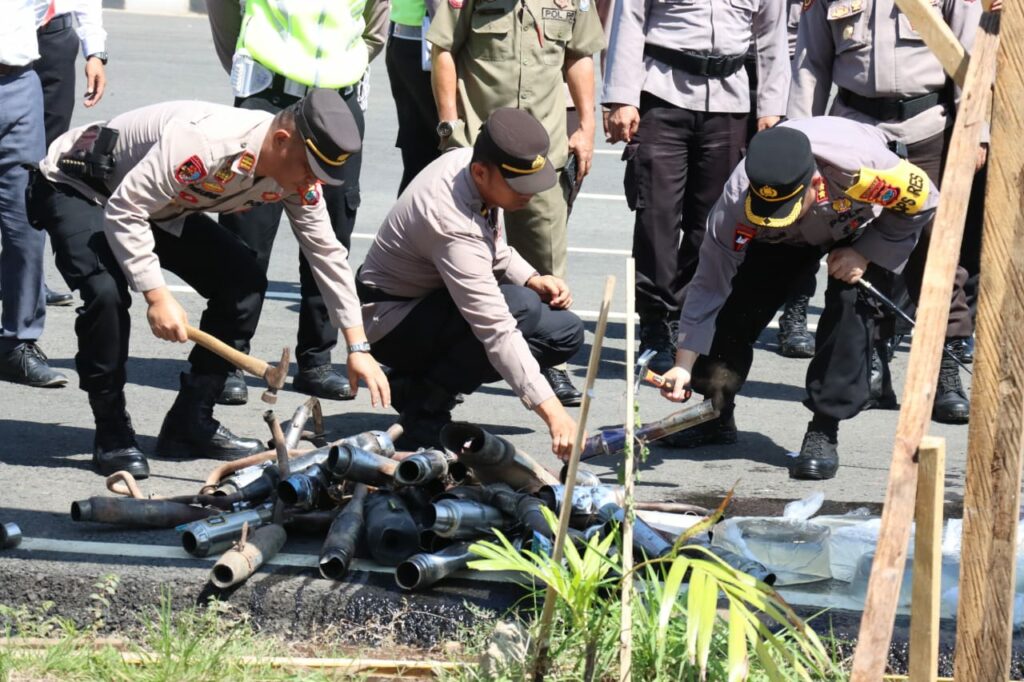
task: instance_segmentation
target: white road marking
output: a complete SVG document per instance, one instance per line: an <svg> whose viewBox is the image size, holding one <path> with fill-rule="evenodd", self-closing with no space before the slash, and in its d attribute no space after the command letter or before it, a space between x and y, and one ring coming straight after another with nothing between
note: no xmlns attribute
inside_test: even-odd
<svg viewBox="0 0 1024 682"><path fill-rule="evenodd" d="M613 155L621 157L622 153L622 149L594 149L594 154L603 155Z"/></svg>
<svg viewBox="0 0 1024 682"><path fill-rule="evenodd" d="M625 201L626 199L623 194L614 194L594 193L580 192L577 196L577 198L618 201Z"/></svg>

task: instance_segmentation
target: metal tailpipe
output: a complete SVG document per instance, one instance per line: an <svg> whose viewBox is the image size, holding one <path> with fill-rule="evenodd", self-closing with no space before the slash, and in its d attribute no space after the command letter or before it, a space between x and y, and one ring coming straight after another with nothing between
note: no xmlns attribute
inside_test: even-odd
<svg viewBox="0 0 1024 682"><path fill-rule="evenodd" d="M22 537L22 533L20 527L13 522L0 523L0 549L11 549L15 548L21 543Z"/></svg>
<svg viewBox="0 0 1024 682"><path fill-rule="evenodd" d="M721 548L711 546L706 542L695 538L688 541L687 545L683 546L681 553L697 559L706 559L706 555L696 550L688 549L689 546L696 545L702 546L720 559L726 564L739 571L745 573L770 586L775 584L777 577L764 565L757 561Z"/></svg>
<svg viewBox="0 0 1024 682"><path fill-rule="evenodd" d="M385 486L393 484L393 477L399 462L371 451L343 443L331 445L326 464L326 468L333 481L338 482L345 480L376 486Z"/></svg>
<svg viewBox="0 0 1024 682"><path fill-rule="evenodd" d="M574 486L573 491L572 509L569 523L575 528L585 528L599 521L600 511L605 505L610 504L621 506L624 502L624 490L621 486L605 485L596 486ZM559 514L564 501L565 485L560 485L545 486L537 494L555 514Z"/></svg>
<svg viewBox="0 0 1024 682"><path fill-rule="evenodd" d="M300 473L294 473L285 480L280 483L277 490L279 499L287 506L306 511L316 508L326 496L329 485L328 475L322 466L315 465Z"/></svg>
<svg viewBox="0 0 1024 682"><path fill-rule="evenodd" d="M227 550L214 565L211 571L210 581L218 588L225 589L245 581L267 561L274 557L284 545L288 535L281 525L270 524L251 531L244 545Z"/></svg>
<svg viewBox="0 0 1024 682"><path fill-rule="evenodd" d="M420 485L442 479L448 474L448 457L442 451L430 449L418 451L400 462L396 468L393 479L398 483L409 486Z"/></svg>
<svg viewBox="0 0 1024 682"><path fill-rule="evenodd" d="M331 445L345 445L365 450L389 458L393 457L395 453L394 440L402 434L401 426L395 425L387 431L367 431L335 441Z"/></svg>
<svg viewBox="0 0 1024 682"><path fill-rule="evenodd" d="M501 511L492 506L470 500L441 500L424 510L424 525L439 536L454 539L473 539L492 534L492 529L502 530L505 526L505 518Z"/></svg>
<svg viewBox="0 0 1024 682"><path fill-rule="evenodd" d="M702 402L675 412L659 420L642 425L635 430L634 436L637 448L645 444L698 425L718 417L719 413L709 399ZM580 462L599 456L620 454L626 448L625 428L617 428L602 431L586 440L580 455Z"/></svg>
<svg viewBox="0 0 1024 682"><path fill-rule="evenodd" d="M222 480L214 494L219 495L228 495L236 492L242 494L242 501L259 502L271 497L280 484L280 472L276 463L268 462L240 470ZM300 473L326 461L330 447L322 447L289 459L289 469L292 474Z"/></svg>
<svg viewBox="0 0 1024 682"><path fill-rule="evenodd" d="M328 579L339 580L347 574L364 528L364 508L368 490L365 484L356 484L352 496L341 513L336 517L330 528L321 548L319 560L319 569L322 576Z"/></svg>
<svg viewBox="0 0 1024 682"><path fill-rule="evenodd" d="M182 546L190 554L197 557L206 557L226 550L241 537L243 526L248 525L250 532L271 522L273 511L269 506L261 508L222 514L188 524L180 528L182 532Z"/></svg>
<svg viewBox="0 0 1024 682"><path fill-rule="evenodd" d="M441 430L441 442L445 449L455 454L461 463L467 466L482 484L503 482L515 489L533 493L543 485L557 484L558 480L553 474L507 440L489 433L475 425L463 422L451 422Z"/></svg>
<svg viewBox="0 0 1024 682"><path fill-rule="evenodd" d="M669 554L673 546L640 518L635 517L633 521L633 551L639 558L648 559L656 559ZM612 528L617 526L621 527L624 517L624 510L618 504L610 503L603 506L600 510L600 518L604 523L604 532L611 532Z"/></svg>
<svg viewBox="0 0 1024 682"><path fill-rule="evenodd" d="M365 516L366 539L371 555L379 564L395 566L417 552L419 544L419 530L407 506L401 497L393 493L379 492L366 497Z"/></svg>
<svg viewBox="0 0 1024 682"><path fill-rule="evenodd" d="M469 550L470 542L459 542L432 554L422 553L414 555L397 566L395 573L396 582L403 590L414 590L423 589L431 586L455 572L464 569L473 556Z"/></svg>
<svg viewBox="0 0 1024 682"><path fill-rule="evenodd" d="M140 528L172 528L182 524L204 519L220 512L215 509L209 509L172 501L113 497L92 497L88 499L73 502L71 506L71 519L76 522L86 521Z"/></svg>

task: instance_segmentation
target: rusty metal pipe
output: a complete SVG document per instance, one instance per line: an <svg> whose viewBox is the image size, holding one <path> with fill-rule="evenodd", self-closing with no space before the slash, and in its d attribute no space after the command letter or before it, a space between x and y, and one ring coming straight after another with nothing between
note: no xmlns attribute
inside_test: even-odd
<svg viewBox="0 0 1024 682"><path fill-rule="evenodd" d="M709 399L703 402L677 411L659 420L644 424L635 430L634 438L638 449L645 444L693 427L718 417L719 413L713 406ZM580 455L580 462L599 456L620 454L626 448L625 428L616 428L602 431L586 440Z"/></svg>
<svg viewBox="0 0 1024 682"><path fill-rule="evenodd" d="M88 499L73 502L71 506L71 517L73 521L102 523L141 528L170 528L209 517L219 511L166 500L144 500L129 498L101 497L92 497Z"/></svg>
<svg viewBox="0 0 1024 682"><path fill-rule="evenodd" d="M365 516L364 511L366 497L368 493L367 486L360 483L355 486L352 496L342 512L335 519L330 528L321 548L319 560L319 571L325 579L339 580L346 575L357 548L359 540L363 533Z"/></svg>
<svg viewBox="0 0 1024 682"><path fill-rule="evenodd" d="M216 587L224 589L245 581L268 560L274 557L280 550L287 539L287 533L281 525L271 524L250 531L245 544L227 550L215 564L211 571L210 580Z"/></svg>
<svg viewBox="0 0 1024 682"><path fill-rule="evenodd" d="M285 447L289 450L296 448L303 434L303 429L306 423L316 410L320 409L319 401L316 397L311 397L297 408L290 421L287 430L284 435L284 439Z"/></svg>

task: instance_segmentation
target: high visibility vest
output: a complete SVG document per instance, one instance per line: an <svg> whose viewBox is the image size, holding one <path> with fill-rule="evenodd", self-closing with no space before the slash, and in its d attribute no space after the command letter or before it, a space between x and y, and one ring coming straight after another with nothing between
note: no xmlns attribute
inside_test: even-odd
<svg viewBox="0 0 1024 682"><path fill-rule="evenodd" d="M366 23L362 15L366 0L350 0L346 3L335 0L247 0L236 49L244 48L258 62L272 71L302 84L335 89L352 85L361 79L368 65L368 50L363 38Z"/></svg>

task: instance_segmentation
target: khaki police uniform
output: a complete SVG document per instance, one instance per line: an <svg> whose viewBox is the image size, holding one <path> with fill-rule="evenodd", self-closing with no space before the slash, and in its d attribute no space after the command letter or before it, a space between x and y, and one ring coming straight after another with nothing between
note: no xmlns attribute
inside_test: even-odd
<svg viewBox="0 0 1024 682"><path fill-rule="evenodd" d="M814 203L807 214L785 229L753 222L745 208L749 183L743 163L736 167L709 216L707 235L702 245L698 269L688 289L680 318L677 346L702 354L693 371L694 388L711 396L731 418L733 399L750 371L755 343L787 296L792 279L802 272L809 261L819 261L823 254L838 246L850 246L871 262L868 278L877 270L900 271L924 227L933 220L939 193L922 170L897 156L887 148L887 138L881 131L843 118L818 117L780 124L803 132L809 139L816 166ZM857 415L867 401L873 325L873 307L856 286L830 277L825 295L825 308L818 325L816 353L808 368L806 405L812 412L841 420Z"/></svg>
<svg viewBox="0 0 1024 682"><path fill-rule="evenodd" d="M246 349L258 322L267 280L252 251L205 213L240 213L265 204L282 205L326 304L333 325L344 329L361 325L359 305L345 247L335 238L319 187L281 187L271 178L254 176L262 145L274 117L268 113L193 101L164 103L130 111L102 124L121 133L113 150L114 168L106 180L74 178L59 168L60 157L84 140L91 126L78 127L56 139L39 169L44 181L31 197L34 216L44 216L43 224L50 234L58 268L70 288L79 290L84 302L76 323L80 347L75 363L85 391L114 392L124 386L130 324L128 287L141 292L166 285L162 269L176 273L209 300L199 327L239 350ZM190 356L194 374L226 374L232 368L226 361L196 345Z"/></svg>
<svg viewBox="0 0 1024 682"><path fill-rule="evenodd" d="M566 103L563 88L563 67L567 58L590 57L604 47L604 33L592 0L448 0L438 6L426 39L438 48L452 52L458 77L458 112L465 125L457 128L448 145L459 147L472 146L480 126L494 108L513 107L528 111L545 127L551 141L550 161L560 172L558 185L535 196L526 209L506 215L509 242L540 272L565 277L567 240L566 232L568 184L561 173L568 159L568 139L566 129Z"/></svg>
<svg viewBox="0 0 1024 682"><path fill-rule="evenodd" d="M530 410L555 394L540 370L573 357L583 342L583 325L577 316L568 310L553 310L541 302L537 294L523 285L538 271L506 243L504 222L500 210L486 210L470 174L471 147L448 152L430 164L407 187L379 229L358 276L364 325L374 356L392 369L392 385L396 374L420 376L451 394L473 392L483 383L504 379Z"/></svg>

